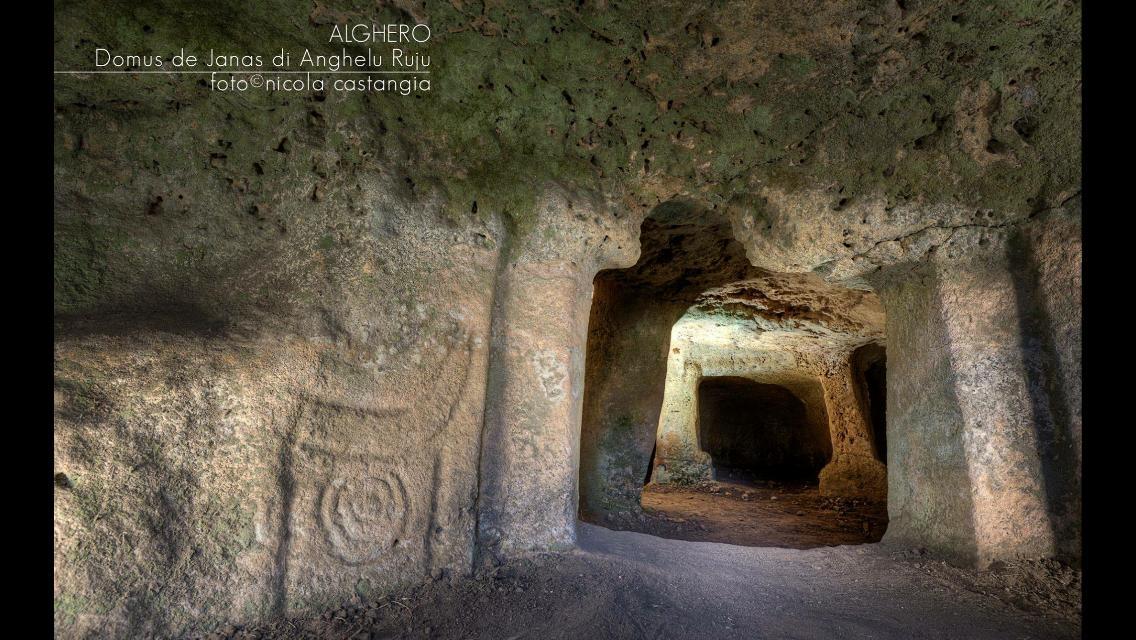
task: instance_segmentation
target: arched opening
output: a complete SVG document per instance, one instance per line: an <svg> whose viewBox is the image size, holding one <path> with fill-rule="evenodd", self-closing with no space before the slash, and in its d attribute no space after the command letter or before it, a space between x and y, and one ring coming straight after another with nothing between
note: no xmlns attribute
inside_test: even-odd
<svg viewBox="0 0 1136 640"><path fill-rule="evenodd" d="M874 459L869 435L857 436L848 425L862 418L842 408L857 405L849 358L858 345L883 341L883 310L873 292L833 285L814 274L773 273L751 266L727 219L684 202L669 202L657 208L641 225L641 259L630 268L602 271L594 278L586 357L581 439L579 517L587 522L674 538L797 548L878 541L887 523L883 501L862 499L882 487L882 468L862 469L861 462ZM866 456L850 449L849 441L869 447ZM828 406L833 403L841 409L829 419Z"/></svg>
<svg viewBox="0 0 1136 640"><path fill-rule="evenodd" d="M581 519L613 525L640 510L640 493L652 474L656 438L667 375L672 329L704 290L763 273L748 263L743 247L733 237L729 222L687 202L673 201L658 206L640 226L641 255L631 268L600 271L594 278L585 363L585 378L580 449L579 510Z"/></svg>

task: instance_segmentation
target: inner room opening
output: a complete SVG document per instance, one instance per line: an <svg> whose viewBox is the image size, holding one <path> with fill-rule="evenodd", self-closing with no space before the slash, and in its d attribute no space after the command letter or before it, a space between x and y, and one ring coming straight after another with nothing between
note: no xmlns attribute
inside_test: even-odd
<svg viewBox="0 0 1136 640"><path fill-rule="evenodd" d="M886 406L883 309L874 292L850 283L831 283L812 273L775 273L752 267L725 217L679 200L658 206L641 225L641 259L631 268L601 271L594 280L587 349L581 438L579 518L587 522L669 538L796 548L877 542L886 530Z"/></svg>
<svg viewBox="0 0 1136 640"><path fill-rule="evenodd" d="M831 460L832 450L826 416L811 410L788 388L774 384L764 384L741 376L703 377L698 388L698 432L700 448L710 456L713 479L721 481L749 481L772 480L815 482L821 470Z"/></svg>

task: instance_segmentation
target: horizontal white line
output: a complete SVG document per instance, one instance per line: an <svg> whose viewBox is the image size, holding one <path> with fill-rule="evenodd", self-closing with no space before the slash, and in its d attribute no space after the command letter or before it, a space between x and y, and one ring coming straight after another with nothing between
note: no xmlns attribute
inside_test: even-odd
<svg viewBox="0 0 1136 640"><path fill-rule="evenodd" d="M429 75L430 71L350 71L342 70L338 71L322 70L300 71L236 70L192 71L181 70L177 71L145 70L134 71L104 70L81 71L67 70L55 70L53 74L72 74L76 75L97 74L212 74L238 73L259 74L404 74Z"/></svg>

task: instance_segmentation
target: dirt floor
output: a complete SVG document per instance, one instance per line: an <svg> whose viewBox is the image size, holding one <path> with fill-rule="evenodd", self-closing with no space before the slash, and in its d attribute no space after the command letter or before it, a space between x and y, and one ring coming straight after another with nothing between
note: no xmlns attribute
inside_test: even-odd
<svg viewBox="0 0 1136 640"><path fill-rule="evenodd" d="M323 638L366 640L404 638L465 638L507 640L558 638L624 639L701 638L1077 638L1080 630L1080 573L1051 562L1002 565L987 573L954 569L920 551L890 551L879 545L822 547L806 550L752 547L664 539L639 533L614 531L582 522L578 524L579 549L567 553L535 555L487 568L477 577L449 576L381 600L350 603L319 616L281 620L256 628L232 628L211 637L276 639Z"/></svg>
<svg viewBox="0 0 1136 640"><path fill-rule="evenodd" d="M690 488L670 485L647 485L642 494L643 513L629 513L594 519L585 516L585 520L617 530L636 531L662 537L682 540L722 542L736 545L804 549L822 546L845 545L879 542L887 527L886 504L850 499L821 497L816 484L768 481L760 482L713 482Z"/></svg>

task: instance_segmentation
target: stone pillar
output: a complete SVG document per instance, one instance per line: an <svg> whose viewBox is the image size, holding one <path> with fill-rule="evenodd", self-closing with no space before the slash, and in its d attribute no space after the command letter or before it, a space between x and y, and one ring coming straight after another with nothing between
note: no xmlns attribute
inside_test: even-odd
<svg viewBox="0 0 1136 640"><path fill-rule="evenodd" d="M610 217L593 203L586 203L588 215L573 215L568 209L583 207L569 195L559 194L546 200L536 215L535 227L513 238L499 265L494 304L489 377L481 455L478 507L478 549L481 554L507 555L527 550L559 550L574 545L578 497L579 452L586 344L593 276L600 268L631 265L638 257L637 222L613 228Z"/></svg>
<svg viewBox="0 0 1136 640"><path fill-rule="evenodd" d="M710 456L700 449L698 430L698 387L702 377L702 368L698 363L687 360L685 354L676 348L670 355L663 406L660 413L654 467L652 473L652 481L660 484L677 483L690 483L712 478Z"/></svg>
<svg viewBox="0 0 1136 640"><path fill-rule="evenodd" d="M887 493L887 471L885 465L873 456L871 429L855 390L856 381L851 363L851 352L839 358L836 365L819 379L823 388L832 442L832 459L820 473L820 491L822 495L862 498L877 500L885 500Z"/></svg>
<svg viewBox="0 0 1136 640"><path fill-rule="evenodd" d="M634 512L641 508L640 501L644 479L650 475L664 397L672 327L689 305L682 302L661 302L653 296L641 296L633 289L611 281L601 274L595 280L589 329L581 447L580 502L581 514Z"/></svg>
<svg viewBox="0 0 1136 640"><path fill-rule="evenodd" d="M1036 312L1013 265L1010 237L1004 232L983 231L968 239L968 244L947 245L913 268L889 274L880 291L887 313L888 359L889 527L884 542L931 547L982 566L994 560L1022 556L1051 556L1057 552L1056 511L1051 492L1058 489L1065 454L1055 450L1051 416L1052 392L1036 382L1031 362L1035 357L1029 319Z"/></svg>
<svg viewBox="0 0 1136 640"><path fill-rule="evenodd" d="M583 348L586 338L589 292L581 283L582 276L567 263L519 263L507 266L499 277L496 316L506 321L497 323L493 334L491 385L487 398L485 434L482 455L482 488L479 530L481 540L505 551L564 548L574 543L580 413L583 377Z"/></svg>
<svg viewBox="0 0 1136 640"><path fill-rule="evenodd" d="M878 288L887 315L888 359L887 377L888 503L889 524L883 542L910 547L927 547L970 563L976 559L971 486L962 436L964 422L956 395L955 377L949 352L949 342L939 306L937 270L930 264L922 264Z"/></svg>
<svg viewBox="0 0 1136 640"><path fill-rule="evenodd" d="M1080 203L1078 198L1067 207L1038 215L1034 223L1012 238L1007 253L1020 307L1026 310L1022 313L1023 351L1035 418L1041 438L1039 453L1045 462L1046 496L1059 554L1067 560L1079 561L1081 553L1081 457L1082 436L1081 392L1081 248Z"/></svg>
<svg viewBox="0 0 1136 640"><path fill-rule="evenodd" d="M944 268L939 288L941 306L955 379L955 390L963 421L962 442L971 483L976 545L980 565L999 557L1022 555L1049 555L1055 550L1052 533L1045 509L1045 489L1038 452L1038 437L1023 362L1019 317L1012 277L1007 267L990 269L987 262L954 265Z"/></svg>

